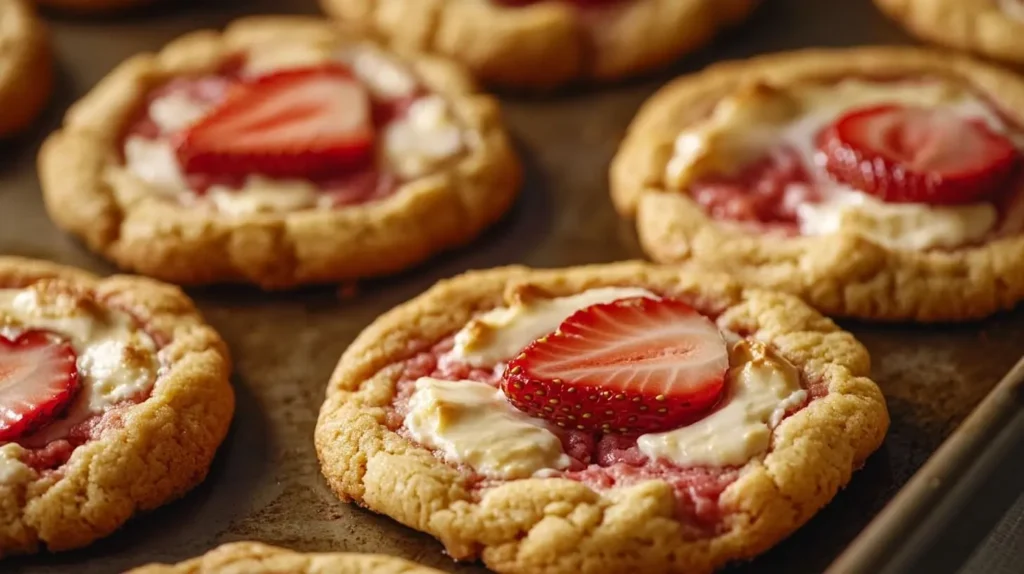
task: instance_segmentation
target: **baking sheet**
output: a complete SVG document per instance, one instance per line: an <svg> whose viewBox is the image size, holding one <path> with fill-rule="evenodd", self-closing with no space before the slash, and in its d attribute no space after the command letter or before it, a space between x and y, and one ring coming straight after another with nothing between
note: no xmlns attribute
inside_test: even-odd
<svg viewBox="0 0 1024 574"><path fill-rule="evenodd" d="M713 61L799 47L908 42L905 36L875 11L870 1L768 0L750 21L667 73L623 85L548 99L504 98L508 122L527 166L527 180L522 197L504 221L471 246L394 278L360 284L356 298L343 298L335 287L269 295L237 287L190 290L212 324L225 336L235 356L238 411L230 435L218 455L208 480L184 499L133 521L118 533L82 551L9 560L0 564L2 572L111 572L151 561L177 561L200 553L222 542L256 539L304 551L357 551L395 554L450 572L483 573L477 565L455 565L432 539L372 513L338 502L320 476L311 437L326 381L345 346L381 312L421 292L436 280L468 269L515 263L549 267L641 257L631 226L616 217L607 198L606 167L625 128L639 104L673 74L696 70ZM853 478L852 484L802 530L756 561L731 568L730 572L821 572L843 550L1013 364L1024 349L1024 309L979 323L949 327L880 326L846 323L872 352L874 376L887 396L894 424L884 446ZM46 258L108 274L112 269L52 226L42 209L33 157L43 137L57 125L63 110L118 62L138 51L155 49L181 33L203 26L219 27L236 15L279 12L316 13L313 0L176 1L121 17L96 19L51 18L59 61L58 93L47 115L30 136L0 145L0 252Z"/></svg>
<svg viewBox="0 0 1024 574"><path fill-rule="evenodd" d="M1024 474L1024 362L1023 358L970 414L883 510L830 567L827 574L903 574L909 572L976 574L995 574L999 570L1015 564L1018 573L1024 563L1024 539L1014 540L1015 522L1024 524L1024 505L1013 503L1024 494L1019 480Z"/></svg>

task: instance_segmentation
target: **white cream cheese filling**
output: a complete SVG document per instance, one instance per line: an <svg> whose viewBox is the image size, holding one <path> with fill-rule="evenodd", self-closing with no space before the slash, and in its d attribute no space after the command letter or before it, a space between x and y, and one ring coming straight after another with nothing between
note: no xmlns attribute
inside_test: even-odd
<svg viewBox="0 0 1024 574"><path fill-rule="evenodd" d="M412 97L418 89L418 84L413 74L408 71L404 65L388 54L370 45L360 44L339 51L336 56L341 61L349 65L357 77L361 79L375 96L385 99L398 99Z"/></svg>
<svg viewBox="0 0 1024 574"><path fill-rule="evenodd" d="M670 431L640 436L637 441L638 449L652 460L663 459L680 466L740 466L766 451L770 444L772 429L780 423L787 410L799 407L807 400L807 392L801 387L799 373L791 364L767 351L763 345L743 340L733 346L729 357L734 366L728 372L726 395L721 406L717 410L691 425Z"/></svg>
<svg viewBox="0 0 1024 574"><path fill-rule="evenodd" d="M411 436L420 443L441 452L447 460L467 465L483 475L506 479L527 478L544 469L565 469L572 461L562 450L561 442L544 421L530 417L514 408L499 390L487 384L473 381L447 381L425 377L417 380L404 423Z"/></svg>
<svg viewBox="0 0 1024 574"><path fill-rule="evenodd" d="M998 222L998 213L994 205L987 203L977 203L954 207L930 206L910 203L900 204L883 202L865 193L839 193L824 203L802 203L797 208L801 232L806 235L823 235L852 230L882 245L896 249L923 250L938 248L951 249L981 240L995 228Z"/></svg>
<svg viewBox="0 0 1024 574"><path fill-rule="evenodd" d="M438 94L417 97L403 115L385 125L380 136L379 156L401 178L409 180L424 176L465 149L468 139L446 100ZM373 46L360 44L333 54L317 47L265 50L254 53L247 63L249 73L263 73L300 66L320 64L334 57L351 65L355 75L378 97L395 99L415 96L418 85L416 78L396 59ZM298 179L273 179L255 175L247 177L240 189L214 185L200 202L228 215L240 216L249 214L283 212L314 208L333 208L334 201L310 181ZM161 193L173 198L188 194L189 187L169 137L151 139L129 135L124 145L125 169ZM149 105L149 115L163 134L172 134L188 127L210 112L212 105L196 100L184 92L175 92L153 100Z"/></svg>
<svg viewBox="0 0 1024 574"><path fill-rule="evenodd" d="M680 134L675 143L675 151L666 168L666 180L673 188L684 189L702 175L714 172L732 173L781 142L793 147L810 170L812 183L825 197L820 204L805 203L798 206L797 215L801 232L806 235L853 232L892 248L916 250L957 247L979 241L995 229L999 217L994 205L985 203L956 206L932 206L925 204L888 204L834 180L827 174L815 145L817 134L849 110L873 105L898 104L943 108L962 117L984 121L994 131L1009 135L1020 148L1023 143L1019 134L1011 134L1003 121L984 101L956 86L935 81L873 82L849 79L833 85L799 85L784 91L758 85L719 103L709 119Z"/></svg>
<svg viewBox="0 0 1024 574"><path fill-rule="evenodd" d="M514 302L511 306L496 308L473 319L455 335L455 345L450 357L477 367L488 367L511 359L533 341L556 330L562 322L577 311L593 305L612 302L620 299L636 297L659 298L655 294L645 289L626 287L607 287L591 289L572 296L553 298L531 298Z"/></svg>
<svg viewBox="0 0 1024 574"><path fill-rule="evenodd" d="M25 330L44 329L66 336L76 353L80 388L63 416L26 438L27 443L40 446L64 437L71 428L119 403L148 393L156 381L159 365L155 343L147 334L136 327L131 317L124 312L108 309L81 308L72 299L73 295L56 295L58 309L49 309L54 302L44 300L40 292L33 288L21 289L0 289L0 334L12 338Z"/></svg>
<svg viewBox="0 0 1024 574"><path fill-rule="evenodd" d="M383 149L388 163L398 175L406 179L411 179L428 173L434 168L461 151L463 147L463 137L462 130L457 124L446 101L441 96L431 95L416 100L409 107L404 117L388 124L384 129L383 136L384 141Z"/></svg>

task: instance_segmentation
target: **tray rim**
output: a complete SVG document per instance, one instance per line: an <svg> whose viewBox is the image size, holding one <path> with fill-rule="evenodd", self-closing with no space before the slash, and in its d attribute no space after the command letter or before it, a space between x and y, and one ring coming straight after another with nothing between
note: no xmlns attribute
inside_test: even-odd
<svg viewBox="0 0 1024 574"><path fill-rule="evenodd" d="M999 522L1008 505L998 503L1009 496L1019 496L1024 489L1020 488L1014 493L993 490L997 477L1018 472L1024 465L1017 451L1024 451L1024 357L1022 357L939 447L828 568L825 574L895 574L914 571L955 572ZM974 540L970 547L951 548L942 544L953 538ZM989 499L978 505L984 495Z"/></svg>

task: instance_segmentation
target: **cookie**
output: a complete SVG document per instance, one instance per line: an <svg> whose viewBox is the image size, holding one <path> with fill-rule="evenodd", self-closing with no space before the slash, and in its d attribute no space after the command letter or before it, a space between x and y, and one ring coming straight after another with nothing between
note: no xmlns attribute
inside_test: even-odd
<svg viewBox="0 0 1024 574"><path fill-rule="evenodd" d="M143 278L117 276L101 279L75 269L27 259L0 256L0 556L46 550L57 551L82 547L115 531L137 512L154 509L182 495L203 480L216 450L226 434L234 408L234 395L229 383L230 363L226 346L179 289Z"/></svg>
<svg viewBox="0 0 1024 574"><path fill-rule="evenodd" d="M306 574L321 573L342 574L439 574L439 571L389 556L335 553L300 553L255 542L239 542L222 545L202 556L174 565L152 564L134 569L125 574L187 574L199 572L206 574Z"/></svg>
<svg viewBox="0 0 1024 574"><path fill-rule="evenodd" d="M267 17L238 20L222 33L201 30L174 41L157 54L141 54L123 63L68 112L63 128L49 138L40 153L39 168L47 209L55 222L122 267L179 284L252 283L268 289L347 280L392 273L418 263L440 251L469 242L507 210L519 189L520 171L493 98L478 93L460 67L427 55L398 55L328 21L307 18Z"/></svg>
<svg viewBox="0 0 1024 574"><path fill-rule="evenodd" d="M880 10L906 28L909 32L926 41L961 50L966 50L991 58L1014 63L1024 63L1024 4L1018 0L874 0Z"/></svg>
<svg viewBox="0 0 1024 574"><path fill-rule="evenodd" d="M979 318L1013 306L1024 297L1024 191L1019 169L1024 135L1019 111L1024 105L1024 81L1011 73L959 56L918 49L893 47L800 51L720 64L667 85L642 107L613 161L610 176L613 201L621 215L635 220L642 248L657 262L697 261L732 272L748 283L797 294L827 314L881 320L945 321Z"/></svg>
<svg viewBox="0 0 1024 574"><path fill-rule="evenodd" d="M628 263L549 270L512 267L469 273L443 282L378 319L347 349L330 381L314 435L322 470L336 494L438 538L455 560L479 559L499 573L656 572L702 573L761 553L799 527L836 494L881 442L889 421L880 389L868 379L869 356L853 337L792 296L744 288L729 277L689 267Z"/></svg>
<svg viewBox="0 0 1024 574"><path fill-rule="evenodd" d="M0 41L5 47L0 57L0 137L13 135L26 129L40 114L48 102L53 86L52 56L48 31L36 15L31 3L25 0L0 0Z"/></svg>
<svg viewBox="0 0 1024 574"><path fill-rule="evenodd" d="M611 80L639 74L668 64L705 43L720 29L741 21L757 4L757 0L606 0L602 1L566 0L320 0L325 11L333 17L369 27L397 48L435 51L463 62L480 78L488 83L521 88L551 88L578 80Z"/></svg>

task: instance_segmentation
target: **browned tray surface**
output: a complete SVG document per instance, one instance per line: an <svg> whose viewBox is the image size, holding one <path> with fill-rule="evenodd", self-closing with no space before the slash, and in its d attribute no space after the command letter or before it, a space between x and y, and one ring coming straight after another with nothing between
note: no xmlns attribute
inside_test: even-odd
<svg viewBox="0 0 1024 574"><path fill-rule="evenodd" d="M231 346L236 360L237 417L207 481L183 500L134 521L114 536L82 551L4 561L3 572L112 572L153 560L174 561L198 554L223 541L257 539L305 551L369 551L398 555L453 572L485 572L476 565L455 565L432 539L379 516L337 501L321 479L312 442L313 428L327 378L346 345L381 312L419 293L438 279L469 269L516 263L548 267L641 257L630 225L618 221L607 198L606 165L637 106L672 74L588 93L543 100L506 99L507 117L527 163L528 178L523 195L510 215L475 245L392 279L363 284L357 298L344 300L330 287L267 296L251 290L220 288L190 292ZM874 375L888 399L894 424L883 447L854 478L852 484L800 532L755 562L735 567L734 571L822 572L1019 358L1024 337L1024 309L977 324L949 327L847 325L868 346L874 359ZM64 109L124 57L157 47L179 34L201 26L219 26L242 13L315 12L314 1L211 1L167 2L165 7L117 19L53 20L61 76L56 101L33 135L0 148L0 252L46 258L107 273L112 269L54 228L42 210L33 160L42 137L57 124ZM907 42L905 36L873 10L870 1L769 0L752 20L700 54L681 62L674 73L696 70L711 61L806 46Z"/></svg>

